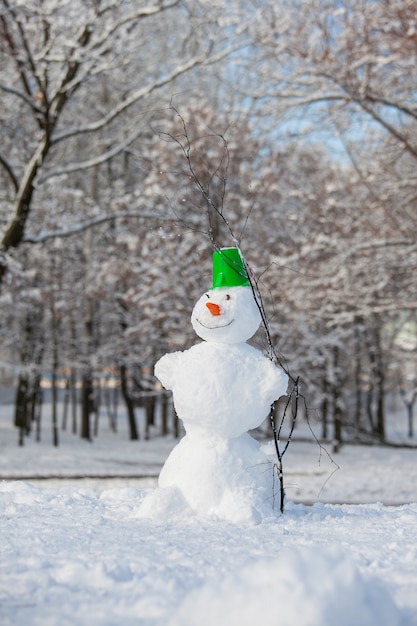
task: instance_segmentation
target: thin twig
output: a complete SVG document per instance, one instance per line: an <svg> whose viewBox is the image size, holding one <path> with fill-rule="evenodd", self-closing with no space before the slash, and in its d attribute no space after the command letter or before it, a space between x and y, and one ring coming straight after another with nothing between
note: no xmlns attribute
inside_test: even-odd
<svg viewBox="0 0 417 626"><path fill-rule="evenodd" d="M226 157L225 176L219 177L222 183L221 201L219 207L214 201L210 194L209 187L203 185L194 168L192 157L192 143L188 134L187 125L183 117L171 102L170 107L180 120L182 125L182 135L167 134L180 148L187 164L191 180L208 205L217 215L224 225L234 245L238 250L245 268L253 294L261 316L262 324L268 347L268 356L273 362L282 368L289 378L291 385L286 405L277 429L275 416L276 410L276 403L271 404L270 420L277 457L277 462L274 466L280 486L280 512L284 513L285 495L283 464L283 458L289 446L294 429L298 413L299 389L299 377L294 378L279 358L274 347L269 327L269 323L263 303L262 297L255 274L246 260L241 249L239 240L235 235L231 226L224 212L224 203L227 180L227 171L229 163L229 156L226 139L221 135L217 135L222 141ZM290 431L285 445L281 451L280 446L280 435L288 414L289 407L292 407L291 416ZM220 249L214 239L213 232L209 230L208 234L214 249ZM219 173L220 164L213 176Z"/></svg>

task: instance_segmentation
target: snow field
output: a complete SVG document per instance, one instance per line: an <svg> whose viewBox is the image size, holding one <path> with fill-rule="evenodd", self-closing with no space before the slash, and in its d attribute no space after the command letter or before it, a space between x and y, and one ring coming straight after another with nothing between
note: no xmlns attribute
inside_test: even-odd
<svg viewBox="0 0 417 626"><path fill-rule="evenodd" d="M248 626L259 622L266 626L350 626L355 623L364 626L409 626L417 624L417 549L415 542L417 527L417 504L386 508L382 505L330 505L318 503L311 507L289 503L284 516L276 515L258 525L238 525L181 511L173 504L165 508L166 517L140 517L140 504L150 490L134 488L107 489L99 495L93 490L70 487L39 489L26 482L6 482L0 483L1 554L0 577L0 624L21 625L164 626Z"/></svg>
<svg viewBox="0 0 417 626"><path fill-rule="evenodd" d="M0 476L9 478L0 482L0 625L5 626L255 626L353 626L417 626L417 450L374 446L344 446L332 460L311 441L293 440L284 463L288 499L284 515L275 514L258 524L234 524L206 516L197 516L171 494L153 500L157 505L147 510L144 504L155 494L156 476L176 441L168 437L130 443L122 418L118 434L108 432L104 417L98 439L89 444L68 433L61 433L61 448L53 449L49 436L47 406L45 410L44 435L41 444L29 439L23 449L16 447L16 433L10 425L10 407L3 406L0 411ZM306 437L307 431L300 422L295 437ZM32 480L12 480L21 477L39 477ZM381 503L394 503L399 506L385 506ZM312 502L312 507L296 502Z"/></svg>

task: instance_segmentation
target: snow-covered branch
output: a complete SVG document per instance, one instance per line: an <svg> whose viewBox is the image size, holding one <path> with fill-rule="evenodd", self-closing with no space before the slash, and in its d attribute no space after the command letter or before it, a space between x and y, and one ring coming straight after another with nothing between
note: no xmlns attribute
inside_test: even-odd
<svg viewBox="0 0 417 626"><path fill-rule="evenodd" d="M120 219L129 219L133 218L137 219L154 220L164 222L174 222L173 218L169 218L156 212L132 211L127 211L114 214L104 215L84 221L69 228L61 230L45 231L37 235L25 235L22 241L24 243L32 243L36 244L43 243L48 240L56 238L66 238L83 232L98 225L108 222Z"/></svg>
<svg viewBox="0 0 417 626"><path fill-rule="evenodd" d="M103 152L98 156L85 161L81 161L63 166L58 169L45 172L38 177L37 183L41 184L48 179L54 177L68 174L77 171L84 170L103 164L121 153L138 138L143 131L141 127L138 127L135 132L122 142L116 145L109 150Z"/></svg>
<svg viewBox="0 0 417 626"><path fill-rule="evenodd" d="M174 0L165 4L161 2L154 6L142 7L121 17L116 21L110 22L104 30L96 37L88 48L91 49L97 49L120 29L127 24L133 24L138 20L157 15L162 12L174 8L179 5L180 0ZM97 15L99 17L103 16L105 12L107 12L113 7L105 7L102 11L99 7Z"/></svg>
<svg viewBox="0 0 417 626"><path fill-rule="evenodd" d="M405 239L390 239L374 240L356 244L352 247L351 252L353 253L368 250L395 247L402 247L411 248L416 251L417 247L417 242L416 238Z"/></svg>
<svg viewBox="0 0 417 626"><path fill-rule="evenodd" d="M4 156L0 154L0 163L6 171L9 177L12 182L14 190L17 192L19 187L19 185L17 177L14 172L12 166L9 162Z"/></svg>
<svg viewBox="0 0 417 626"><path fill-rule="evenodd" d="M232 45L216 54L209 57L205 55L198 55L178 65L170 72L162 77L151 82L146 86L134 91L131 95L111 109L108 113L100 119L87 125L71 128L55 135L52 140L52 144L56 144L76 135L97 131L107 126L117 117L128 109L133 105L150 95L156 90L165 86L192 69L198 66L210 63L218 63L237 50L240 46Z"/></svg>
<svg viewBox="0 0 417 626"><path fill-rule="evenodd" d="M37 114L42 114L42 110L36 103L32 95L28 95L22 91L21 91L2 82L0 82L0 90L13 95L20 99L31 107L32 110Z"/></svg>

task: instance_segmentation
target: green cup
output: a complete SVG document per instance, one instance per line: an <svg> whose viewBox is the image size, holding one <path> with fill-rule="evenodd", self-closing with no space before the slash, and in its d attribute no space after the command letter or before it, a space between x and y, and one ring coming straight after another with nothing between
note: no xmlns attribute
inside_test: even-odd
<svg viewBox="0 0 417 626"><path fill-rule="evenodd" d="M213 280L212 289L220 287L250 286L249 279L238 249L234 247L217 249L213 254Z"/></svg>

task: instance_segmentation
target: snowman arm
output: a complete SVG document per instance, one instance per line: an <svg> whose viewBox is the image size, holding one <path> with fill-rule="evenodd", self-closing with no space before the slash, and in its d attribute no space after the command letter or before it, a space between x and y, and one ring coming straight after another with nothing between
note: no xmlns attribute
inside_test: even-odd
<svg viewBox="0 0 417 626"><path fill-rule="evenodd" d="M267 367L267 372L265 377L265 381L271 390L273 397L274 401L287 394L288 380L288 376L281 368L276 366L275 364L268 360Z"/></svg>
<svg viewBox="0 0 417 626"><path fill-rule="evenodd" d="M175 383L175 375L178 368L180 360L181 360L182 352L178 351L173 353L166 354L160 358L155 365L154 372L155 375L166 389L172 389Z"/></svg>
<svg viewBox="0 0 417 626"><path fill-rule="evenodd" d="M280 394L277 399L282 396L286 396L288 392L288 388L289 378L282 368L275 366L276 370L278 370L278 381L277 388Z"/></svg>

